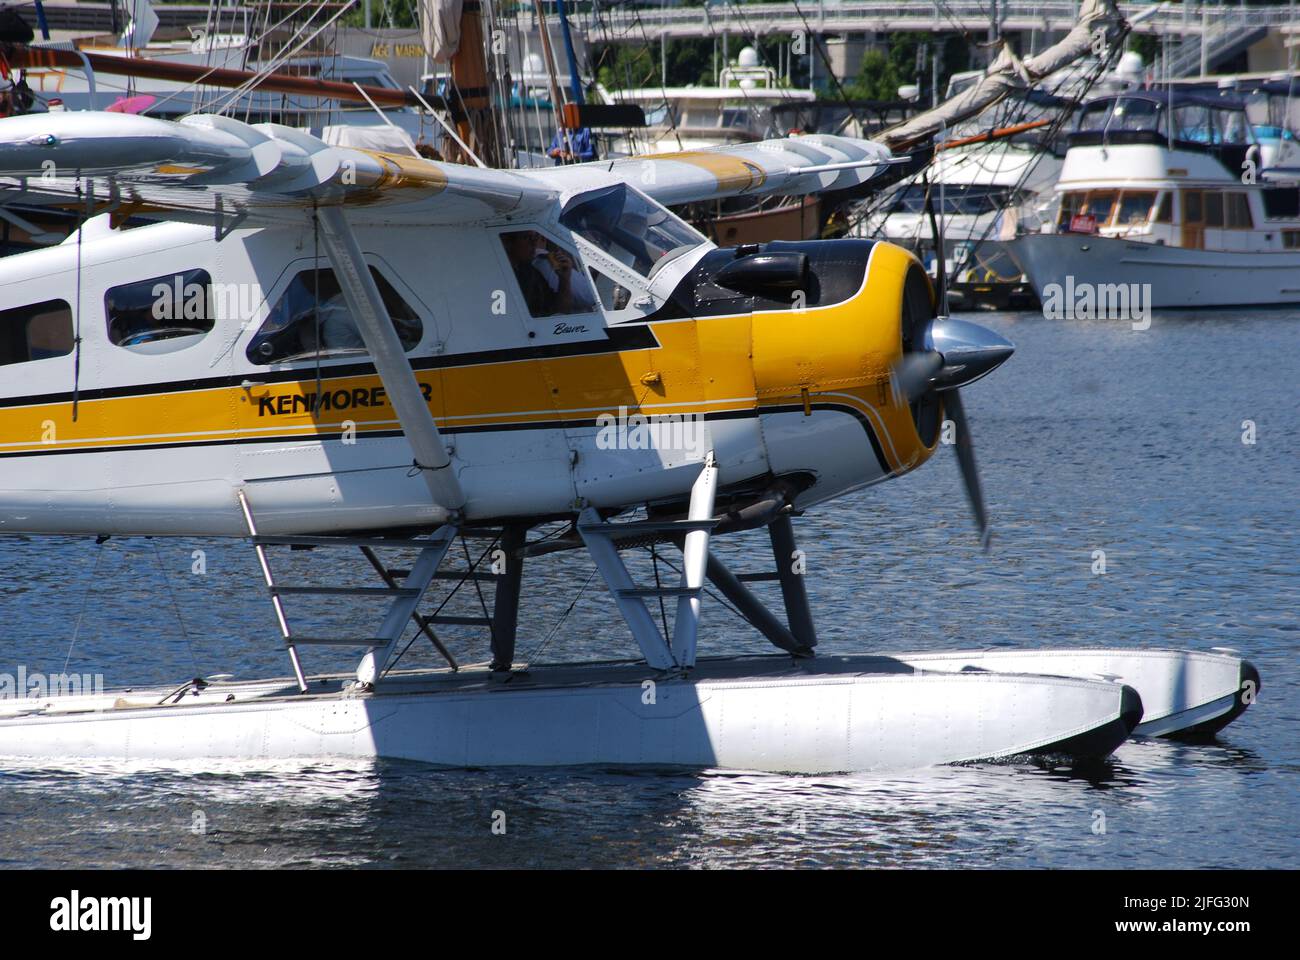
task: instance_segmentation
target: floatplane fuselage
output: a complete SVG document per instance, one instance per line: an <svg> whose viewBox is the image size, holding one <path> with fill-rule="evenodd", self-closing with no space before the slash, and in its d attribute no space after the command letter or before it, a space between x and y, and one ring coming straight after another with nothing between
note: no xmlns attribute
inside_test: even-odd
<svg viewBox="0 0 1300 960"><path fill-rule="evenodd" d="M891 244L841 240L717 249L664 206L748 193L804 194L865 181L891 161L880 145L835 137L812 137L539 171L493 171L328 146L298 131L208 116L171 123L116 115L70 114L0 123L0 173L98 213L62 245L0 260L0 531L32 534L251 535L294 672L292 681L197 680L181 689L10 701L0 706L0 754L178 759L206 757L397 756L444 764L634 763L818 771L887 769L1040 752L1102 758L1131 733L1214 729L1238 715L1259 683L1248 663L1224 654L1098 650L814 658L816 639L790 516L919 467L934 453L945 419L955 427L959 465L983 536L988 526L960 393L1009 357L1012 345L988 329L942 315L920 263ZM559 545L588 551L641 653L623 664L525 666L513 657L524 558ZM419 607L456 537L494 537L506 560L495 587L489 669L392 672L395 651L411 620L446 652ZM292 629L267 553L285 543L361 548L383 577L388 610L368 639L309 638ZM722 592L783 654L696 660L706 581ZM709 547L713 536L767 527L786 617L775 616ZM621 553L654 542L681 549L679 583L638 586ZM364 648L355 676L306 676L296 651L315 642ZM562 542L529 543L529 528L552 519L572 522ZM50 155L78 174L63 186L34 180ZM373 556L387 546L419 551L399 574ZM676 605L671 634L649 610L655 598ZM131 213L174 222L132 227Z"/></svg>
<svg viewBox="0 0 1300 960"><path fill-rule="evenodd" d="M891 387L890 366L902 352L904 288L910 271L917 315L929 318L929 292L912 257L884 243L806 244L815 302L792 312L789 303L753 308L753 299L712 285L709 276L736 258L701 239L662 268L654 298L646 278L625 267L618 277L622 307L616 314L596 302L601 279L561 309L527 300L506 253L515 236L576 258L579 243L559 223L513 222L475 230L402 226L355 231L390 310L421 392L446 442L465 500L461 516L472 523L569 515L582 503L603 510L685 497L711 450L723 493L791 475L801 478L800 508L908 471L930 456L937 438L937 416L922 424ZM210 227L171 223L114 231L102 216L83 238L0 261L0 319L13 339L0 387L0 531L78 534L245 534L234 490L247 487L265 533L314 533L436 526L449 518L445 505L431 503L389 397L338 300L338 284L311 227L236 230L217 242Z"/></svg>

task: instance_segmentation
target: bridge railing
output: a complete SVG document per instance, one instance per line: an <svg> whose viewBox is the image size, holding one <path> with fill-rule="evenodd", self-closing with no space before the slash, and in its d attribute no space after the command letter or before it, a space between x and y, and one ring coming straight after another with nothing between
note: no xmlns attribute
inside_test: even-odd
<svg viewBox="0 0 1300 960"><path fill-rule="evenodd" d="M991 4L984 0L806 0L800 3L778 2L717 3L711 6L666 8L659 6L603 8L593 22L584 16L591 39L627 40L656 39L661 34L680 36L726 32L740 35L799 30L870 30L883 29L984 30L989 26ZM1289 27L1300 32L1294 7L1283 4L1250 7L1187 3L1169 4L1134 27L1137 31L1185 35L1215 29L1220 22L1231 19L1235 24L1252 27ZM1077 19L1078 0L1001 0L998 18L1004 29L1065 29ZM1120 3L1121 10L1129 19L1150 8L1151 3Z"/></svg>

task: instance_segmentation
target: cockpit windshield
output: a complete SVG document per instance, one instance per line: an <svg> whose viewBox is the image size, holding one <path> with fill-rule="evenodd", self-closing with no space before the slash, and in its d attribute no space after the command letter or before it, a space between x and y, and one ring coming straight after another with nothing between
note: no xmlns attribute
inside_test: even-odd
<svg viewBox="0 0 1300 960"><path fill-rule="evenodd" d="M650 276L669 261L707 241L704 237L670 212L625 184L621 184L578 197L559 218L564 226L643 276Z"/></svg>

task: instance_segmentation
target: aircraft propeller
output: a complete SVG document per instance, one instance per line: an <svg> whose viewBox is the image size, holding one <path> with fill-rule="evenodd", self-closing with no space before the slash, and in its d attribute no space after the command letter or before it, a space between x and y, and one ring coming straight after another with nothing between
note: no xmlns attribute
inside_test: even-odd
<svg viewBox="0 0 1300 960"><path fill-rule="evenodd" d="M921 339L923 349L905 354L894 368L894 378L900 392L912 403L918 403L932 393L940 394L948 418L954 425L956 451L964 487L974 515L982 546L987 551L989 546L990 528L970 432L959 388L974 382L998 367L1014 352L1014 346L999 334L975 323L940 315L930 321Z"/></svg>

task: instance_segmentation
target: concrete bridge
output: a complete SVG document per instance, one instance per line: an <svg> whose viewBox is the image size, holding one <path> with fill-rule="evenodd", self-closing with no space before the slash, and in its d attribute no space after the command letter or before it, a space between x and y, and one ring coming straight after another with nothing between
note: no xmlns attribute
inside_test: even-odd
<svg viewBox="0 0 1300 960"><path fill-rule="evenodd" d="M754 35L882 35L897 31L918 31L942 34L965 33L980 39L990 35L993 14L1003 35L1020 34L1022 54L1041 49L1076 24L1079 0L801 0L797 2L715 2L703 7L629 6L587 9L577 15L589 42L618 43L658 42L663 38L718 37L734 42L736 50ZM1266 6L1235 6L1224 3L1120 3L1120 8L1137 33L1162 37L1162 55L1153 66L1154 76L1178 78L1202 74L1273 35L1266 71L1285 68L1300 42L1300 5L1290 0Z"/></svg>
<svg viewBox="0 0 1300 960"><path fill-rule="evenodd" d="M734 36L793 33L800 30L820 33L916 31L984 33L990 29L991 13L996 11L1002 31L1066 32L1076 22L1079 6L1077 0L887 0L803 0L799 2L737 2L730 0L701 7L600 7L597 19L585 12L578 14L593 41L642 42L646 39L700 37L728 33ZM1247 7L1218 4L1166 3L1133 27L1136 32L1180 36L1215 31L1225 24L1284 29L1300 36L1300 7L1289 3ZM1151 7L1151 3L1120 3L1121 11L1131 20Z"/></svg>

